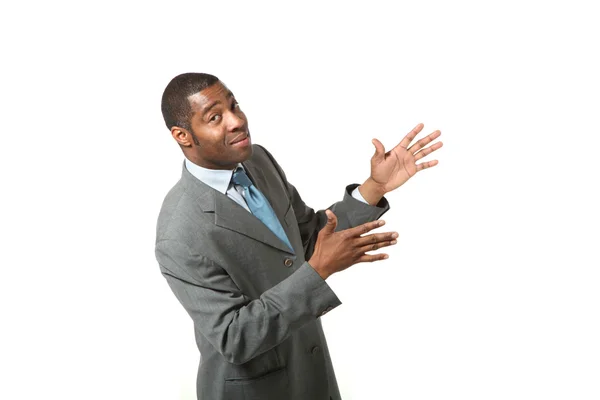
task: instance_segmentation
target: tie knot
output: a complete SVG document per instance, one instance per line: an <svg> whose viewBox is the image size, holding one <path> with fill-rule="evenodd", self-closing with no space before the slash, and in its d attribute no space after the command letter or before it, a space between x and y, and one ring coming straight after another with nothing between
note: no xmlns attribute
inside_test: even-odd
<svg viewBox="0 0 600 400"><path fill-rule="evenodd" d="M241 185L242 187L247 188L251 186L252 184L251 180L249 178L243 169L238 167L236 170L233 174L232 178L232 182L237 185Z"/></svg>

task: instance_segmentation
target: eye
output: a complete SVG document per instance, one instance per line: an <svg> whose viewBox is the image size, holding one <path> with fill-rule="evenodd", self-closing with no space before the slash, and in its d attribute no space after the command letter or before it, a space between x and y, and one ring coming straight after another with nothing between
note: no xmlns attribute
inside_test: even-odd
<svg viewBox="0 0 600 400"><path fill-rule="evenodd" d="M232 112L234 109L239 108L239 103L235 100L233 100L231 107Z"/></svg>
<svg viewBox="0 0 600 400"><path fill-rule="evenodd" d="M214 114L209 120L209 122L216 122L220 120L221 119L221 115L219 114Z"/></svg>

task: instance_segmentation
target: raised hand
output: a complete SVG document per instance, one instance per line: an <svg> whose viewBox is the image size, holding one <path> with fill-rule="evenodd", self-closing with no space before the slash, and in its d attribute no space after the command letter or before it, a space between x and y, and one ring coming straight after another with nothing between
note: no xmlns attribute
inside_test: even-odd
<svg viewBox="0 0 600 400"><path fill-rule="evenodd" d="M438 164L438 160L425 161L417 164L417 161L435 151L443 146L443 142L437 142L427 148L425 146L440 136L441 132L437 130L425 137L419 140L411 146L409 146L413 140L422 129L424 125L420 123L411 131L391 150L386 153L382 143L376 139L371 142L375 145L376 151L371 160L371 174L370 178L374 183L380 187L383 193L389 192L397 188L406 182L419 171L432 167Z"/></svg>
<svg viewBox="0 0 600 400"><path fill-rule="evenodd" d="M336 232L337 218L331 210L325 210L329 222L319 231L314 251L309 263L324 280L335 272L341 271L354 264L362 262L372 262L388 258L387 254L364 254L368 252L396 244L397 232L380 233L360 236L385 224L382 220L373 221L351 228Z"/></svg>

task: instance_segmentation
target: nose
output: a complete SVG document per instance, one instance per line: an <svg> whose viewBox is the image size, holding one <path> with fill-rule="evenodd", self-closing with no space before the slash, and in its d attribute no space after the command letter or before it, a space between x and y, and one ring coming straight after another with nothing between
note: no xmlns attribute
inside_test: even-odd
<svg viewBox="0 0 600 400"><path fill-rule="evenodd" d="M243 114L241 115L235 112L230 112L229 115L229 122L228 126L230 131L235 131L241 129L245 124L245 118L243 118Z"/></svg>

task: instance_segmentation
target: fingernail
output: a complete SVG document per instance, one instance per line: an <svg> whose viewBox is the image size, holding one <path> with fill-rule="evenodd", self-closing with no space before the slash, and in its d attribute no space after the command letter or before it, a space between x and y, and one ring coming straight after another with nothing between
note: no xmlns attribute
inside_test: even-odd
<svg viewBox="0 0 600 400"><path fill-rule="evenodd" d="M397 242L398 241L395 240L391 241L391 244L396 244Z"/></svg>
<svg viewBox="0 0 600 400"><path fill-rule="evenodd" d="M383 221L379 221L379 226L383 226L385 223L385 221L381 220Z"/></svg>
<svg viewBox="0 0 600 400"><path fill-rule="evenodd" d="M383 256L383 259L388 259L389 257L387 254Z"/></svg>
<svg viewBox="0 0 600 400"><path fill-rule="evenodd" d="M399 236L398 233L394 233L390 236L393 238L397 238Z"/></svg>

